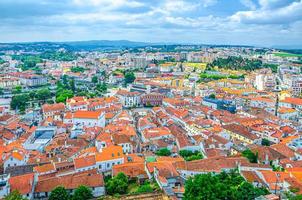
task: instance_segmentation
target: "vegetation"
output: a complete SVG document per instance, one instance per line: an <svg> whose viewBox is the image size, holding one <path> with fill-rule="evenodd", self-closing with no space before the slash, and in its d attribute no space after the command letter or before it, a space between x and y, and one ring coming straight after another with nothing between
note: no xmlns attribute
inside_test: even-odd
<svg viewBox="0 0 302 200"><path fill-rule="evenodd" d="M269 68L273 71L271 72L277 73L278 69L278 65L276 64L268 64L267 63L263 64L263 67L265 68Z"/></svg>
<svg viewBox="0 0 302 200"><path fill-rule="evenodd" d="M72 200L85 200L92 199L93 197L92 190L86 186L82 185L78 187L74 192Z"/></svg>
<svg viewBox="0 0 302 200"><path fill-rule="evenodd" d="M209 95L209 98L212 99L216 99L215 93L214 95L213 93Z"/></svg>
<svg viewBox="0 0 302 200"><path fill-rule="evenodd" d="M133 72L126 72L125 75L125 82L126 84L133 83L136 77L135 76Z"/></svg>
<svg viewBox="0 0 302 200"><path fill-rule="evenodd" d="M18 60L22 62L23 64L20 65L20 69L21 67L22 71L24 71L32 69L36 67L37 63L42 63L43 61L39 56L35 55L14 55L11 57L15 60Z"/></svg>
<svg viewBox="0 0 302 200"><path fill-rule="evenodd" d="M60 186L56 187L53 191L52 189L51 193L49 197L49 200L69 200L70 198L70 196L67 191L63 186Z"/></svg>
<svg viewBox="0 0 302 200"><path fill-rule="evenodd" d="M244 75L239 76L235 75L225 75L215 74L201 73L200 76L199 82L208 81L223 79L229 78L230 79L243 79L244 77Z"/></svg>
<svg viewBox="0 0 302 200"><path fill-rule="evenodd" d="M179 153L179 155L183 157L186 161L198 160L203 158L203 156L201 152L197 151L194 152L186 150L180 150Z"/></svg>
<svg viewBox="0 0 302 200"><path fill-rule="evenodd" d="M25 111L26 107L27 104L30 99L29 95L27 94L19 94L14 96L13 95L12 100L10 104L11 108L15 110L20 110L21 112Z"/></svg>
<svg viewBox="0 0 302 200"><path fill-rule="evenodd" d="M158 156L170 156L171 155L171 151L169 149L165 148L162 148L158 150L155 154Z"/></svg>
<svg viewBox="0 0 302 200"><path fill-rule="evenodd" d="M184 200L214 200L218 199L235 200L250 200L254 199L259 196L264 195L269 193L265 188L256 188L251 184L245 181L243 177L241 177L239 173L235 171L228 172L230 173L223 172L217 175L211 173L205 174L200 174L190 178L186 182L185 187Z"/></svg>
<svg viewBox="0 0 302 200"><path fill-rule="evenodd" d="M14 88L13 87L12 93L14 94L18 94L22 93L22 86L19 85L17 86Z"/></svg>
<svg viewBox="0 0 302 200"><path fill-rule="evenodd" d="M270 141L268 139L264 138L263 138L261 142L261 145L264 146L270 146Z"/></svg>
<svg viewBox="0 0 302 200"><path fill-rule="evenodd" d="M27 200L27 198L23 198L21 194L16 190L12 192L3 199L6 200Z"/></svg>
<svg viewBox="0 0 302 200"><path fill-rule="evenodd" d="M86 69L83 67L76 66L71 68L71 72L76 73L81 72L81 73L85 71Z"/></svg>
<svg viewBox="0 0 302 200"><path fill-rule="evenodd" d="M260 60L254 59L256 60L250 60L245 58L232 56L227 57L229 58L216 58L210 66L217 66L220 68L225 68L235 70L243 70L252 71L256 69L260 69L262 66L262 61Z"/></svg>
<svg viewBox="0 0 302 200"><path fill-rule="evenodd" d="M258 161L258 151L255 155L250 149L248 149L242 152L242 156L246 157L251 163L257 163Z"/></svg>
<svg viewBox="0 0 302 200"><path fill-rule="evenodd" d="M59 51L47 51L43 53L39 56L43 59L55 60L60 61L71 61L76 60L78 56L71 52L65 51L67 52Z"/></svg>
<svg viewBox="0 0 302 200"><path fill-rule="evenodd" d="M106 182L105 185L107 193L111 195L118 194L126 194L128 186L128 180L127 176L123 173L119 173L111 179Z"/></svg>
<svg viewBox="0 0 302 200"><path fill-rule="evenodd" d="M273 55L281 57L302 57L302 54L291 53L281 52L275 52L277 53L273 53Z"/></svg>
<svg viewBox="0 0 302 200"><path fill-rule="evenodd" d="M0 60L0 65L5 63L5 62L1 57Z"/></svg>

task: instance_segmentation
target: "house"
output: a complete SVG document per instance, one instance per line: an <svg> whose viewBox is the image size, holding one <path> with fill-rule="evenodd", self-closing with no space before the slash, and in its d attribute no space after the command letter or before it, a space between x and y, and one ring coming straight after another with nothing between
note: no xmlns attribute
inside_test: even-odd
<svg viewBox="0 0 302 200"><path fill-rule="evenodd" d="M105 125L105 114L104 112L94 111L79 111L81 110L74 112L73 118L72 120L74 125L77 126L84 127L82 126L89 127L95 127L93 126L104 127Z"/></svg>
<svg viewBox="0 0 302 200"><path fill-rule="evenodd" d="M101 149L101 152L95 154L96 165L100 171L104 172L111 171L113 166L116 165L123 164L124 162L124 157L123 148L120 146L112 146L105 148Z"/></svg>
<svg viewBox="0 0 302 200"><path fill-rule="evenodd" d="M141 132L142 140L143 142L147 142L153 140L168 138L174 137L173 136L170 131L167 127L154 127L156 128L145 129Z"/></svg>
<svg viewBox="0 0 302 200"><path fill-rule="evenodd" d="M302 109L302 100L301 98L297 98L287 97L283 100L280 100L279 102L279 106L282 107L297 109L301 111Z"/></svg>
<svg viewBox="0 0 302 200"><path fill-rule="evenodd" d="M299 114L297 110L292 108L282 107L278 109L277 116L284 120L296 120L298 118Z"/></svg>
<svg viewBox="0 0 302 200"><path fill-rule="evenodd" d="M33 199L34 183L34 174L32 173L28 173L30 174L26 174L18 176L10 177L9 181L10 187L10 192L12 192L16 190L25 198L29 199Z"/></svg>
<svg viewBox="0 0 302 200"><path fill-rule="evenodd" d="M48 119L46 118L51 117L55 119L56 120L62 120L62 115L64 114L65 110L65 105L62 103L58 103L54 104L46 104L42 105L43 120L44 119Z"/></svg>
<svg viewBox="0 0 302 200"><path fill-rule="evenodd" d="M82 172L78 172L66 175L47 177L49 178L38 179L38 180L35 187L34 194L34 198L37 199L44 199L49 197L53 189L60 185L66 188L68 192L72 194L76 188L80 186L80 185L84 185L90 188L94 197L98 197L104 195L105 195L105 190L103 176L102 176L96 169Z"/></svg>
<svg viewBox="0 0 302 200"><path fill-rule="evenodd" d="M144 162L128 162L130 163L126 163L118 165L114 165L112 168L112 175L114 176L121 172L123 173L131 179L136 179L140 182L142 182L146 179L148 178L145 168Z"/></svg>
<svg viewBox="0 0 302 200"><path fill-rule="evenodd" d="M135 107L139 106L140 102L140 98L141 94L138 92L131 92L124 90L119 90L116 95L117 95L117 96L120 100L122 103L123 107L128 108Z"/></svg>
<svg viewBox="0 0 302 200"><path fill-rule="evenodd" d="M8 167L10 167L26 165L28 160L28 153L27 155L24 151L18 150L13 150L3 155L3 166L5 171Z"/></svg>
<svg viewBox="0 0 302 200"><path fill-rule="evenodd" d="M74 161L75 171L78 172L91 170L95 168L97 168L96 165L96 160L95 155L91 155L89 156L85 156L77 158L74 159Z"/></svg>
<svg viewBox="0 0 302 200"><path fill-rule="evenodd" d="M4 174L0 175L0 185L1 183L0 192L0 197L1 199L8 195L10 192L10 183L9 185L10 174Z"/></svg>
<svg viewBox="0 0 302 200"><path fill-rule="evenodd" d="M252 144L258 142L259 142L259 137L253 134L245 127L241 125L233 124L228 124L230 125L226 125L222 126L225 131L230 135L232 139L236 139L244 143L248 144Z"/></svg>

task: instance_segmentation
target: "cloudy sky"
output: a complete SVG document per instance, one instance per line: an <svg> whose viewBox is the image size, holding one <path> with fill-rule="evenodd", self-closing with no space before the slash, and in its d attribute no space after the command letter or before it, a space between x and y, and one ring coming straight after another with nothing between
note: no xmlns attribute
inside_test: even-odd
<svg viewBox="0 0 302 200"><path fill-rule="evenodd" d="M39 41L66 41L103 39L108 40L118 40L123 39L128 40L150 42L171 42L221 44L242 44L263 46L282 45L302 45L302 0L0 0L0 42Z"/></svg>

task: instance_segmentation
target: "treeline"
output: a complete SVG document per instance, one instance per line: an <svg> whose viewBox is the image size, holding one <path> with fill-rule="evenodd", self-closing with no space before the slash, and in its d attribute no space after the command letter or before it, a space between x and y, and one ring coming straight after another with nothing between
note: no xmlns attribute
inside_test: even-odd
<svg viewBox="0 0 302 200"><path fill-rule="evenodd" d="M22 62L22 63L19 67L23 70L21 71L31 70L35 70L39 71L39 69L35 66L39 63L43 63L45 59L61 61L69 61L76 60L78 56L75 54L71 52L57 52L49 51L36 55L24 55L26 54L20 55L12 55L12 59L17 60Z"/></svg>
<svg viewBox="0 0 302 200"><path fill-rule="evenodd" d="M279 66L272 64L263 64L261 60L257 59L252 59L242 58L241 56L237 57L233 56L229 56L228 58L219 58L215 59L212 63L208 65L208 69L213 69L214 66L218 66L220 68L230 69L233 70L242 70L251 71L263 68L271 68L273 72L277 72L277 67Z"/></svg>

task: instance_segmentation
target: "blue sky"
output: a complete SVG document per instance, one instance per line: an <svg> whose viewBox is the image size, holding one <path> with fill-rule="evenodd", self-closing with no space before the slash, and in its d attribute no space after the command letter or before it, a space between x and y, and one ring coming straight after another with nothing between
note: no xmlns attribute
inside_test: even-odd
<svg viewBox="0 0 302 200"><path fill-rule="evenodd" d="M302 45L302 0L0 0L0 42L41 41L60 41L93 40L101 39L108 40L118 40L122 39L149 42L173 42L217 44L241 44L262 46L285 45Z"/></svg>

